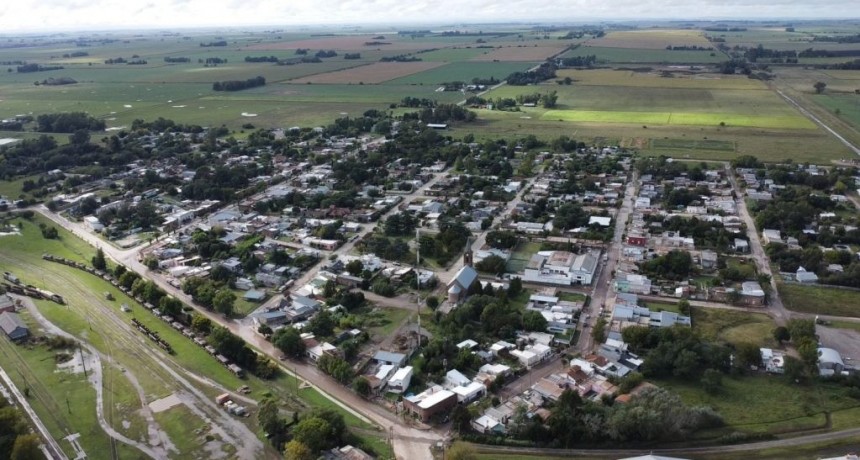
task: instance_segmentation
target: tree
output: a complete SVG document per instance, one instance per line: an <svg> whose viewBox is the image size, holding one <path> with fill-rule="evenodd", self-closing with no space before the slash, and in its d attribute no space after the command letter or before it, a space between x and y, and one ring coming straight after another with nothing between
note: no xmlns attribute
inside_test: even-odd
<svg viewBox="0 0 860 460"><path fill-rule="evenodd" d="M533 310L527 310L523 315L523 328L527 331L537 331L542 332L546 331L547 325L547 321L541 313Z"/></svg>
<svg viewBox="0 0 860 460"><path fill-rule="evenodd" d="M707 393L711 394L715 394L719 392L722 385L722 373L714 369L706 369L701 380L703 387Z"/></svg>
<svg viewBox="0 0 860 460"><path fill-rule="evenodd" d="M751 366L760 366L762 363L761 353L759 347L752 343L741 343L737 345L736 355L737 361L739 366L746 370Z"/></svg>
<svg viewBox="0 0 860 460"><path fill-rule="evenodd" d="M324 419L312 416L302 420L297 424L293 430L294 439L300 440L313 453L317 453L329 446L337 440L330 439L331 425Z"/></svg>
<svg viewBox="0 0 860 460"><path fill-rule="evenodd" d="M265 398L259 405L257 417L261 427L267 434L274 435L284 428L283 420L279 416L279 411L276 402L270 398Z"/></svg>
<svg viewBox="0 0 860 460"><path fill-rule="evenodd" d="M96 253L92 259L92 266L97 270L105 270L107 267L107 265L104 253L102 249L98 248Z"/></svg>
<svg viewBox="0 0 860 460"><path fill-rule="evenodd" d="M695 375L699 367L700 356L695 351L684 349L677 356L674 362L674 368L673 372L675 376L686 378L690 378Z"/></svg>
<svg viewBox="0 0 860 460"><path fill-rule="evenodd" d="M322 294L325 299L329 299L335 296L337 292L337 286L334 280L327 280L323 287L323 294Z"/></svg>
<svg viewBox="0 0 860 460"><path fill-rule="evenodd" d="M791 340L791 336L787 327L779 326L774 329L772 333L775 340L780 344L787 341Z"/></svg>
<svg viewBox="0 0 860 460"><path fill-rule="evenodd" d="M790 319L787 327L792 341L797 342L804 338L815 338L816 335L815 330L815 325L814 320L798 319Z"/></svg>
<svg viewBox="0 0 860 460"><path fill-rule="evenodd" d="M505 272L506 266L506 261L501 257L495 255L491 255L483 259L475 264L475 268L480 271L488 273L496 274L500 274Z"/></svg>
<svg viewBox="0 0 860 460"><path fill-rule="evenodd" d="M592 337L596 343L603 343L606 339L606 329L607 323L605 319L601 316L596 320L592 330Z"/></svg>
<svg viewBox="0 0 860 460"><path fill-rule="evenodd" d="M522 281L520 277L516 276L511 278L507 291L508 298L514 298L518 296L522 291L523 287L522 285Z"/></svg>
<svg viewBox="0 0 860 460"><path fill-rule="evenodd" d="M216 292L212 301L212 305L215 310L229 317L233 312L235 302L237 299L236 295L228 289L221 289Z"/></svg>
<svg viewBox="0 0 860 460"><path fill-rule="evenodd" d="M294 358L300 358L305 355L306 346L300 335L300 332L296 329L292 327L286 327L276 331L272 339L272 341L279 350L289 357Z"/></svg>
<svg viewBox="0 0 860 460"><path fill-rule="evenodd" d="M820 94L823 93L827 85L824 82L818 81L813 86L816 92L816 94Z"/></svg>
<svg viewBox="0 0 860 460"><path fill-rule="evenodd" d="M457 432L461 434L467 433L469 431L472 417L467 408L462 405L457 405L454 409L451 414L452 428Z"/></svg>
<svg viewBox="0 0 860 460"><path fill-rule="evenodd" d="M371 386L369 382L366 378L362 376L356 379L353 384L353 388L357 393L363 397L369 396L371 391Z"/></svg>
<svg viewBox="0 0 860 460"><path fill-rule="evenodd" d="M295 439L294 439L286 444L284 454L284 460L313 460L318 457L313 454L307 445Z"/></svg>
<svg viewBox="0 0 860 460"><path fill-rule="evenodd" d="M425 301L428 308L432 310L436 310L437 307L438 309L439 304L439 300L437 297L433 296L429 296Z"/></svg>
<svg viewBox="0 0 860 460"><path fill-rule="evenodd" d="M347 263L345 269L353 276L359 276L363 272L364 268L362 261L358 259L354 259Z"/></svg>
<svg viewBox="0 0 860 460"><path fill-rule="evenodd" d="M206 317L199 314L195 313L192 318L191 326L194 331L204 334L208 334L210 332L212 323L210 319Z"/></svg>
<svg viewBox="0 0 860 460"><path fill-rule="evenodd" d="M469 445L461 442L456 442L448 449L446 457L449 460L477 460L478 456L476 450Z"/></svg>
<svg viewBox="0 0 860 460"><path fill-rule="evenodd" d="M336 325L331 313L326 310L322 310L309 321L308 322L306 327L308 331L313 333L316 337L326 337L332 335L335 325Z"/></svg>
<svg viewBox="0 0 860 460"><path fill-rule="evenodd" d="M41 443L39 437L35 434L20 434L16 437L9 460L37 460L45 458L39 447Z"/></svg>
<svg viewBox="0 0 860 460"><path fill-rule="evenodd" d="M691 312L691 307L690 302L686 299L681 299L678 303L678 308L681 314L689 316Z"/></svg>

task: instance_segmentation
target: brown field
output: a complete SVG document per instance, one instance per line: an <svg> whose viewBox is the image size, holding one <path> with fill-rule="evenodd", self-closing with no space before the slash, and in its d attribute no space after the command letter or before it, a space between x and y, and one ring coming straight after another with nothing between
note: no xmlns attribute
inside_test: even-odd
<svg viewBox="0 0 860 460"><path fill-rule="evenodd" d="M676 30L659 29L655 30L617 31L608 33L605 37L589 40L585 43L590 46L603 47L645 49L664 49L668 46L682 46L686 45L708 47L712 46L700 31L690 30Z"/></svg>
<svg viewBox="0 0 860 460"><path fill-rule="evenodd" d="M491 50L488 53L479 55L472 59L474 61L494 61L535 62L542 61L561 52L566 49L566 45L548 46L520 45L511 45L504 47Z"/></svg>
<svg viewBox="0 0 860 460"><path fill-rule="evenodd" d="M261 43L248 46L244 49L256 51L267 50L289 50L303 48L314 50L324 49L345 50L394 50L401 51L406 50L413 51L440 47L438 43L426 43L409 40L399 40L397 36L387 37L383 40L373 40L374 35L357 35L355 36L344 36L322 37L290 41L267 43ZM376 45L368 46L364 43L378 41L391 43L386 45Z"/></svg>
<svg viewBox="0 0 860 460"><path fill-rule="evenodd" d="M379 62L353 68L324 73L293 80L292 83L337 84L376 84L424 71L446 64L442 62L434 62L419 61L415 62Z"/></svg>

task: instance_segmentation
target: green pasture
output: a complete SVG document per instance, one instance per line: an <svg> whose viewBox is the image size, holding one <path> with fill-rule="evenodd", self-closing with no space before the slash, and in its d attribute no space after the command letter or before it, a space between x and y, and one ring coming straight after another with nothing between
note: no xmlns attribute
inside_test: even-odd
<svg viewBox="0 0 860 460"><path fill-rule="evenodd" d="M860 291L851 290L820 286L812 286L783 283L778 283L778 288L782 301L787 309L800 312L827 315L860 317Z"/></svg>
<svg viewBox="0 0 860 460"><path fill-rule="evenodd" d="M408 85L437 85L444 82L461 81L469 82L474 78L493 78L502 79L514 72L523 71L533 67L536 63L508 62L486 62L472 61L470 62L455 62L411 75L391 80L385 84Z"/></svg>
<svg viewBox="0 0 860 460"><path fill-rule="evenodd" d="M691 316L693 329L706 339L722 341L735 345L742 343L751 343L761 346L773 346L772 329L777 326L767 315L728 310L724 310L700 307L693 307Z"/></svg>
<svg viewBox="0 0 860 460"><path fill-rule="evenodd" d="M726 55L717 50L711 51L674 51L662 49L644 49L589 46L585 45L566 52L563 57L571 57L595 55L599 63L638 64L709 64L718 63L726 60Z"/></svg>
<svg viewBox="0 0 860 460"><path fill-rule="evenodd" d="M548 110L540 118L579 122L655 124L710 126L716 125L734 127L744 127L790 129L815 129L815 125L807 119L799 116L760 116L723 113L656 112L605 111L575 110Z"/></svg>
<svg viewBox="0 0 860 460"><path fill-rule="evenodd" d="M835 93L828 93L812 96L813 100L824 107L841 120L853 126L855 130L860 130L860 95L855 94ZM860 81L858 81L858 87L860 87Z"/></svg>

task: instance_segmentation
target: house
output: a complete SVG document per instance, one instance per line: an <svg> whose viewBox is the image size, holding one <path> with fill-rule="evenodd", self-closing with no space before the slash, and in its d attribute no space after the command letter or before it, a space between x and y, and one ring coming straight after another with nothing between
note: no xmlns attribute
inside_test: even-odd
<svg viewBox="0 0 860 460"><path fill-rule="evenodd" d="M762 359L762 364L766 372L782 374L785 372L784 367L785 361L784 356L781 352L775 351L769 348L760 348L760 351Z"/></svg>
<svg viewBox="0 0 860 460"><path fill-rule="evenodd" d="M765 293L760 284L754 281L742 282L741 297L742 301L747 305L757 306L764 305L765 299Z"/></svg>
<svg viewBox="0 0 860 460"><path fill-rule="evenodd" d="M798 267L796 274L796 282L804 284L814 284L818 282L818 276L813 272L809 272L803 267Z"/></svg>
<svg viewBox="0 0 860 460"><path fill-rule="evenodd" d="M16 307L14 300L7 294L0 294L0 313L7 312L14 312Z"/></svg>
<svg viewBox="0 0 860 460"><path fill-rule="evenodd" d="M830 376L843 373L845 366L840 354L835 349L820 347L818 350L818 364L820 376Z"/></svg>
<svg viewBox="0 0 860 460"><path fill-rule="evenodd" d="M746 240L735 238L733 245L733 249L737 252L744 253L748 253L750 250L749 242Z"/></svg>
<svg viewBox="0 0 860 460"><path fill-rule="evenodd" d="M641 234L635 233L630 233L627 237L627 244L638 246L647 246L647 237Z"/></svg>
<svg viewBox="0 0 860 460"><path fill-rule="evenodd" d="M380 364L386 364L393 365L396 367L402 367L406 360L406 355L398 353L389 352L387 351L381 350L376 352L373 357L373 360Z"/></svg>
<svg viewBox="0 0 860 460"><path fill-rule="evenodd" d="M323 355L328 355L332 356L337 354L337 348L333 345L327 342L323 342L308 348L306 354L313 362L317 362Z"/></svg>
<svg viewBox="0 0 860 460"><path fill-rule="evenodd" d="M479 345L476 341L469 339L468 339L461 342L456 345L458 349L466 349L471 350L477 346Z"/></svg>
<svg viewBox="0 0 860 460"><path fill-rule="evenodd" d="M263 291L253 289L248 291L243 295L243 299L252 302L258 302L256 303L262 302L266 297L266 293Z"/></svg>
<svg viewBox="0 0 860 460"><path fill-rule="evenodd" d="M406 366L397 370L394 374L388 381L387 392L396 393L402 394L407 390L410 384L413 373L413 366Z"/></svg>
<svg viewBox="0 0 860 460"><path fill-rule="evenodd" d="M457 370L452 370L447 373L446 378L446 383L447 389L456 394L458 403L467 404L482 397L486 394L486 386L479 382L471 381Z"/></svg>
<svg viewBox="0 0 860 460"><path fill-rule="evenodd" d="M577 255L567 251L541 251L532 256L524 271L523 281L547 284L563 285L567 286L575 284L587 285L591 283L597 267L598 258L591 253Z"/></svg>
<svg viewBox="0 0 860 460"><path fill-rule="evenodd" d="M436 415L449 411L455 407L458 401L456 394L437 385L434 385L423 392L413 396L408 396L403 399L404 407L419 418L421 421L426 422Z"/></svg>
<svg viewBox="0 0 860 460"><path fill-rule="evenodd" d="M448 301L453 304L457 304L466 299L470 288L478 279L478 272L471 266L472 256L471 250L467 250L466 254L463 259L468 259L467 263L457 272L451 281L447 284Z"/></svg>
<svg viewBox="0 0 860 460"><path fill-rule="evenodd" d="M707 269L713 269L717 267L718 257L716 251L707 250L703 250L700 254L700 261L702 268Z"/></svg>
<svg viewBox="0 0 860 460"><path fill-rule="evenodd" d="M781 234L780 230L770 229L764 229L762 232L762 240L765 244L776 243L784 243Z"/></svg>
<svg viewBox="0 0 860 460"><path fill-rule="evenodd" d="M349 445L338 448L334 448L329 451L324 451L321 458L324 460L372 460L375 458L361 449L350 445Z"/></svg>
<svg viewBox="0 0 860 460"><path fill-rule="evenodd" d="M26 339L30 334L29 329L16 313L10 312L0 313L0 329L6 334L8 338L14 342L17 342Z"/></svg>
<svg viewBox="0 0 860 460"><path fill-rule="evenodd" d="M495 418L485 414L475 419L471 423L472 427L479 433L492 434L505 434L505 426L500 421Z"/></svg>
<svg viewBox="0 0 860 460"><path fill-rule="evenodd" d="M522 350L515 349L510 351L510 354L518 360L524 367L529 368L541 362L549 357L551 353L551 348L548 346L537 342L536 344L527 346Z"/></svg>
<svg viewBox="0 0 860 460"><path fill-rule="evenodd" d="M84 221L85 225L93 231L96 232L101 232L104 228L104 226L96 216L85 216Z"/></svg>
<svg viewBox="0 0 860 460"><path fill-rule="evenodd" d="M595 225L595 224L601 227L609 227L611 222L611 217L590 216L588 226Z"/></svg>
<svg viewBox="0 0 860 460"><path fill-rule="evenodd" d="M270 327L273 327L283 325L287 323L287 315L285 311L276 310L258 314L254 316L254 320L259 326L264 324Z"/></svg>
<svg viewBox="0 0 860 460"><path fill-rule="evenodd" d="M614 288L616 292L623 293L630 293L646 295L651 293L651 281L645 275L627 274L621 274L614 280Z"/></svg>

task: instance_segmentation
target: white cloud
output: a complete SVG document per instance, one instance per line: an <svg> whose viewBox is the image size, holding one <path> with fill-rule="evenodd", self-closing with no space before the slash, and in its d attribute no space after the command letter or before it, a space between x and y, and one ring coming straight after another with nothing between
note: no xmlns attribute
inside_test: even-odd
<svg viewBox="0 0 860 460"><path fill-rule="evenodd" d="M470 2L459 0L168 0L150 0L142 3L128 0L11 0L0 6L0 30L101 29L110 28L268 25L390 23L420 23L443 22L470 23L488 21L571 21L595 19L698 18L815 18L845 16L847 3L843 0L527 0L477 0Z"/></svg>

